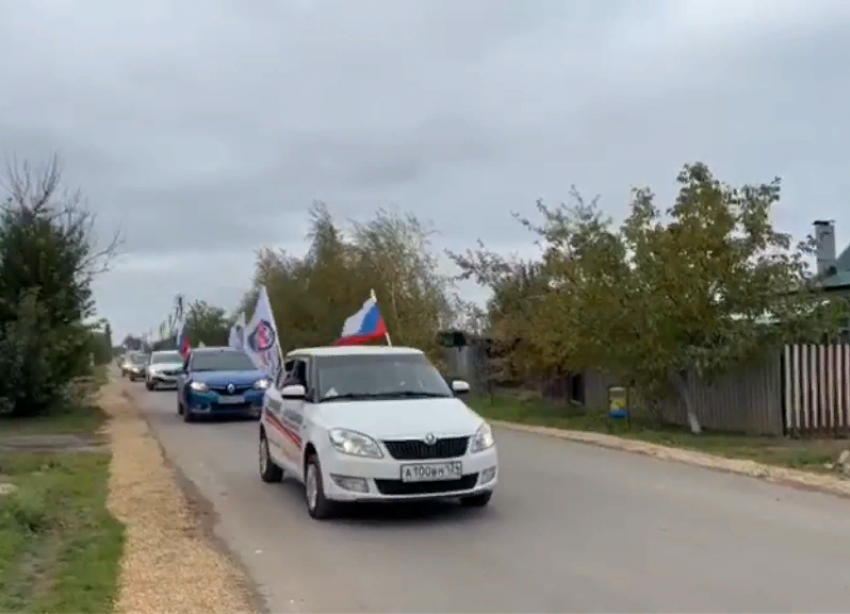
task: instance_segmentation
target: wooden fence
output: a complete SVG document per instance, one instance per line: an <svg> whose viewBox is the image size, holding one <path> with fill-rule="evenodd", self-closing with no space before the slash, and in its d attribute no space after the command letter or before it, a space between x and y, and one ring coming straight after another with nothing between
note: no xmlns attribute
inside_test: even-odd
<svg viewBox="0 0 850 614"><path fill-rule="evenodd" d="M713 382L700 381L694 378L689 381L691 399L702 424L707 429L763 435L795 434L821 436L850 435L850 343L815 345L789 345L768 354L763 361L737 370ZM457 374L468 378L478 392L483 390L486 355L478 348L472 346L449 350L449 362ZM608 386L620 384L616 377L602 371L588 370L582 374L582 404L589 408L604 408L607 404ZM684 426L688 424L684 403L679 398L670 398L662 403L659 409L662 420L667 423ZM565 381L539 387L544 395L564 401L575 401L569 384Z"/></svg>
<svg viewBox="0 0 850 614"><path fill-rule="evenodd" d="M850 343L815 345L789 345L784 348L783 363L783 389L785 412L785 428L788 433L834 435L850 433Z"/></svg>

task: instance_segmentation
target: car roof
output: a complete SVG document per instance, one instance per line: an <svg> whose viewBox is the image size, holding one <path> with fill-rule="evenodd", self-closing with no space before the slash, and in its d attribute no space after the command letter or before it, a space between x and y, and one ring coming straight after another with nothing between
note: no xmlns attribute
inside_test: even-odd
<svg viewBox="0 0 850 614"><path fill-rule="evenodd" d="M287 356L303 355L314 356L363 356L394 355L420 355L424 353L420 350L415 348L387 346L324 346L318 347L302 348L290 351Z"/></svg>
<svg viewBox="0 0 850 614"><path fill-rule="evenodd" d="M193 354L210 354L227 352L238 353L244 353L239 350L229 346L216 346L212 347L208 346L205 346L200 348L194 348L192 351Z"/></svg>

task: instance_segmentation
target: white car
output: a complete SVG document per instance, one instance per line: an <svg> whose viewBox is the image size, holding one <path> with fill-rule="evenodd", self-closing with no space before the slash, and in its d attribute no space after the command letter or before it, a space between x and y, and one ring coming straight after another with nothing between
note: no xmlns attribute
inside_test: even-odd
<svg viewBox="0 0 850 614"><path fill-rule="evenodd" d="M418 500L436 498L458 498L465 506L484 507L490 500L498 478L498 456L490 425L455 396L469 392L469 384L456 379L450 386L420 350L398 347L350 346L301 349L288 354L278 379L265 393L259 432L259 466L261 478L267 482L281 481L284 472L304 484L308 514L317 519L332 517L338 502Z"/></svg>
<svg viewBox="0 0 850 614"><path fill-rule="evenodd" d="M177 387L177 376L181 373L183 364L183 359L179 352L175 351L161 351L153 352L148 363L145 376L146 389L153 390L162 386Z"/></svg>

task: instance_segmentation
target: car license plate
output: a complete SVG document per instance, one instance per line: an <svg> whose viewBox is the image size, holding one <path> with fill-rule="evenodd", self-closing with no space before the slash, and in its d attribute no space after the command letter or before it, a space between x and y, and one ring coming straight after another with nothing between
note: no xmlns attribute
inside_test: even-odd
<svg viewBox="0 0 850 614"><path fill-rule="evenodd" d="M237 404L241 404L245 402L245 399L243 395L239 395L225 396L223 395L219 397L219 404L225 404L230 405Z"/></svg>
<svg viewBox="0 0 850 614"><path fill-rule="evenodd" d="M459 460L450 462L419 464L410 464L402 465L401 470L401 478L403 482L417 482L440 481L456 480L462 478L462 464Z"/></svg>

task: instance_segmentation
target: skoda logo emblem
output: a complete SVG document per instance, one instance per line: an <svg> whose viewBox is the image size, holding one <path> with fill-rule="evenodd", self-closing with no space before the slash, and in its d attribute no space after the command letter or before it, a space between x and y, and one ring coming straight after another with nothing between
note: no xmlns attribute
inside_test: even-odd
<svg viewBox="0 0 850 614"><path fill-rule="evenodd" d="M425 436L424 440L426 444L430 445L434 445L436 442L436 438L434 434L429 432Z"/></svg>
<svg viewBox="0 0 850 614"><path fill-rule="evenodd" d="M230 383L227 387L227 391L229 394L233 394L235 392L235 388L234 384Z"/></svg>

